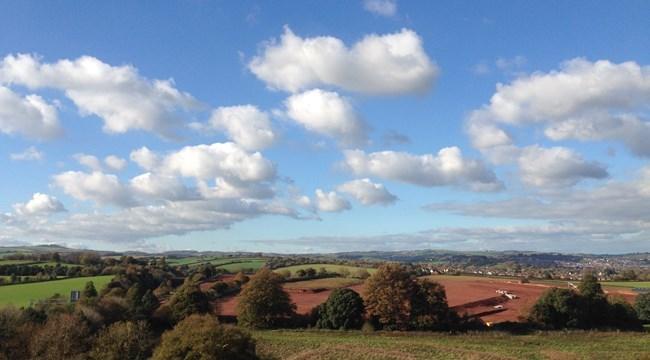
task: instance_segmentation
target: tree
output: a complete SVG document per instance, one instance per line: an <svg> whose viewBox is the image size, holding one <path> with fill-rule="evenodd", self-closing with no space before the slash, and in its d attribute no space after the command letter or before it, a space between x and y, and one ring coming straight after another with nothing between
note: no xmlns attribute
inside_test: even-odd
<svg viewBox="0 0 650 360"><path fill-rule="evenodd" d="M364 279L364 280L370 277L370 273L365 269L359 269L357 270L356 270L353 276L355 278Z"/></svg>
<svg viewBox="0 0 650 360"><path fill-rule="evenodd" d="M160 344L154 353L153 360L198 359L233 360L257 360L255 342L250 335L236 328L223 326L218 323L215 318L208 315L191 315L176 325L174 329L164 333Z"/></svg>
<svg viewBox="0 0 650 360"><path fill-rule="evenodd" d="M35 325L31 323L30 316L11 306L0 309L0 359L25 359L29 358L28 347Z"/></svg>
<svg viewBox="0 0 650 360"><path fill-rule="evenodd" d="M51 317L41 329L34 336L31 342L31 354L33 359L61 360L76 359L82 359L84 355L90 348L91 332L89 327L82 319L75 315L65 314L61 314L56 316Z"/></svg>
<svg viewBox="0 0 650 360"><path fill-rule="evenodd" d="M316 326L320 328L335 329L358 329L363 325L365 308L363 300L358 293L350 289L343 288L334 290L319 310L319 317Z"/></svg>
<svg viewBox="0 0 650 360"><path fill-rule="evenodd" d="M440 284L426 279L417 281L417 291L415 295L412 299L412 327L419 330L434 330L443 329L453 324L449 324L456 320L454 312L450 310L447 302L445 288Z"/></svg>
<svg viewBox="0 0 650 360"><path fill-rule="evenodd" d="M587 328L593 328L605 326L607 325L608 321L607 315L609 311L609 304L603 290L601 285L593 272L589 271L584 273L583 278L578 287L579 292L582 297L581 306L581 310L583 313L583 326Z"/></svg>
<svg viewBox="0 0 650 360"><path fill-rule="evenodd" d="M636 299L635 305L635 309L637 313L640 320L646 323L650 322L650 292L646 292L638 295Z"/></svg>
<svg viewBox="0 0 650 360"><path fill-rule="evenodd" d="M415 277L398 264L386 264L381 266L375 274L366 281L366 308L368 315L385 328L390 329L406 330L409 328L411 316L411 298L416 289Z"/></svg>
<svg viewBox="0 0 650 360"><path fill-rule="evenodd" d="M529 315L529 320L546 328L554 329L573 328L580 328L584 326L583 321L583 315L581 312L581 296L573 291L568 289L552 288L545 292L537 301L533 306Z"/></svg>
<svg viewBox="0 0 650 360"><path fill-rule="evenodd" d="M168 305L170 310L171 319L175 324L190 315L195 314L202 314L207 313L210 309L209 299L201 290L198 284L190 279L186 279L184 283L171 298Z"/></svg>
<svg viewBox="0 0 650 360"><path fill-rule="evenodd" d="M239 297L239 302L237 306L238 322L241 325L253 328L270 328L275 327L294 315L295 306L290 300L289 296L282 287L282 277L268 269L264 268L257 272L244 287Z"/></svg>
<svg viewBox="0 0 650 360"><path fill-rule="evenodd" d="M249 276L246 275L242 272L238 272L233 279L233 281L237 282L240 285L246 284L250 279Z"/></svg>
<svg viewBox="0 0 650 360"><path fill-rule="evenodd" d="M97 297L98 293L92 281L90 281L86 283L86 284L83 291L82 292L82 297L85 299L92 299Z"/></svg>
<svg viewBox="0 0 650 360"><path fill-rule="evenodd" d="M92 359L103 360L119 360L123 359L136 360L142 360L149 359L155 343L153 334L145 322L119 322L111 325L100 333L94 345L90 355Z"/></svg>

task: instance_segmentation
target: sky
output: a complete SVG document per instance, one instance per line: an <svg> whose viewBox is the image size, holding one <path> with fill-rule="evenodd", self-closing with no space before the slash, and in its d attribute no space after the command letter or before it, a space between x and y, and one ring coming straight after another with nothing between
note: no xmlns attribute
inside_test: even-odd
<svg viewBox="0 0 650 360"><path fill-rule="evenodd" d="M52 243L81 248L158 251L180 249L293 253L429 249L464 250L522 250L597 253L650 252L650 5L649 1L591 2L350 0L346 1L85 1L0 1L0 202L0 246Z"/></svg>

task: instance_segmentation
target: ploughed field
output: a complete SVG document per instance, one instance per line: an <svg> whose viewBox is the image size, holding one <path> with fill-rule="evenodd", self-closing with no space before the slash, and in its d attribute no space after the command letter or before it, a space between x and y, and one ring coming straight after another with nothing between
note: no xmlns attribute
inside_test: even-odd
<svg viewBox="0 0 650 360"><path fill-rule="evenodd" d="M567 286L566 282L520 284L518 280L510 279L466 276L455 276L433 275L426 278L439 282L445 287L449 305L460 314L467 314L479 317L484 321L490 323L495 323L507 321L521 321L540 296L551 287ZM298 313L305 314L309 313L313 308L326 301L333 289L343 287L348 287L364 295L364 285L360 280L343 278L329 278L285 283L284 287L297 307ZM219 301L217 311L220 315L229 316L236 316L237 295ZM629 288L605 286L605 291L610 295L621 296L630 302L634 302L635 294ZM504 295L497 293L498 289L517 296L513 300Z"/></svg>
<svg viewBox="0 0 650 360"><path fill-rule="evenodd" d="M452 335L441 333L395 333L385 332L365 333L358 331L285 331L260 331L252 333L257 341L258 353L276 359L301 360L402 360L447 359L614 359L618 360L633 359L650 359L650 334L644 333L564 332L544 332L527 335L511 335L493 332Z"/></svg>

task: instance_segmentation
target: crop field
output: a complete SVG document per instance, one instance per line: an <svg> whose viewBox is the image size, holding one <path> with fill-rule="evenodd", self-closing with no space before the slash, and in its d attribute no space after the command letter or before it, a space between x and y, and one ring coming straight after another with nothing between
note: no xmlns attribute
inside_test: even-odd
<svg viewBox="0 0 650 360"><path fill-rule="evenodd" d="M104 276L84 277L50 281L33 283L9 285L5 286L0 286L0 306L4 306L12 304L18 307L23 306L28 306L30 302L45 299L58 293L66 297L69 296L71 290L82 290L88 281L92 281L99 292L113 277L112 275Z"/></svg>
<svg viewBox="0 0 650 360"><path fill-rule="evenodd" d="M273 271L278 272L285 270L290 270L293 276L297 270L303 269L312 268L318 271L321 268L325 268L329 272L340 273L343 269L347 269L351 274L358 270L363 269L367 270L370 274L374 273L377 269L342 265L324 264L305 264L301 265L297 265L286 267L278 268Z"/></svg>
<svg viewBox="0 0 650 360"><path fill-rule="evenodd" d="M288 290L301 289L328 289L328 290L351 286L354 285L361 284L363 280L351 278L342 278L338 277L336 278L327 278L310 280L293 282L289 282L284 284L284 288Z"/></svg>
<svg viewBox="0 0 650 360"><path fill-rule="evenodd" d="M604 282L601 284L605 287L617 287L628 288L632 289L635 288L650 289L650 281L607 281L609 282Z"/></svg>
<svg viewBox="0 0 650 360"><path fill-rule="evenodd" d="M650 334L637 333L567 332L547 332L530 335L512 335L501 333L478 333L455 335L440 333L364 333L357 331L344 332L330 331L259 331L252 333L257 340L258 352L270 358L300 360L397 360L442 359L632 359L650 359Z"/></svg>
<svg viewBox="0 0 650 360"><path fill-rule="evenodd" d="M266 261L262 259L242 259L235 263L233 259L230 263L216 266L219 268L223 268L229 272L234 273L250 269L256 271L265 265Z"/></svg>

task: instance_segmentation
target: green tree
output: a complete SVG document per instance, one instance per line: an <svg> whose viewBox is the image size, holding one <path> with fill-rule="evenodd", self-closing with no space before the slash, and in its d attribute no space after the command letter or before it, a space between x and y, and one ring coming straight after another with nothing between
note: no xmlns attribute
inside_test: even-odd
<svg viewBox="0 0 650 360"><path fill-rule="evenodd" d="M350 289L343 288L334 290L330 295L325 303L319 308L319 317L316 326L320 328L335 329L358 329L363 325L365 308L363 300L358 293Z"/></svg>
<svg viewBox="0 0 650 360"><path fill-rule="evenodd" d="M98 293L92 281L90 281L85 284L84 290L82 292L82 298L87 299L92 299L97 297Z"/></svg>
<svg viewBox="0 0 650 360"><path fill-rule="evenodd" d="M255 342L250 335L236 328L223 326L218 323L215 318L208 315L192 315L177 324L175 328L164 333L160 344L154 353L153 360L200 359L211 360L257 360Z"/></svg>
<svg viewBox="0 0 650 360"><path fill-rule="evenodd" d="M646 292L638 295L636 299L635 305L635 309L637 313L640 320L646 323L650 323L650 292Z"/></svg>
<svg viewBox="0 0 650 360"><path fill-rule="evenodd" d="M190 279L186 279L184 283L175 293L171 298L169 302L169 308L172 322L176 323L190 315L195 314L202 314L206 313L210 310L210 306L208 296L202 292L197 282L195 282Z"/></svg>
<svg viewBox="0 0 650 360"><path fill-rule="evenodd" d="M545 292L537 301L533 306L529 315L529 320L542 326L550 329L579 328L584 326L583 321L583 315L581 311L582 300L580 295L569 289L552 288Z"/></svg>
<svg viewBox="0 0 650 360"><path fill-rule="evenodd" d="M440 284L426 279L417 281L417 290L411 301L412 317L412 327L419 330L425 330L444 329L453 325L452 323L457 320L454 312L450 310L447 301L445 288Z"/></svg>
<svg viewBox="0 0 650 360"><path fill-rule="evenodd" d="M289 296L282 287L282 277L268 269L264 268L255 274L243 288L239 297L239 302L237 306L238 322L241 325L253 328L274 328L294 315L295 305L291 303Z"/></svg>

